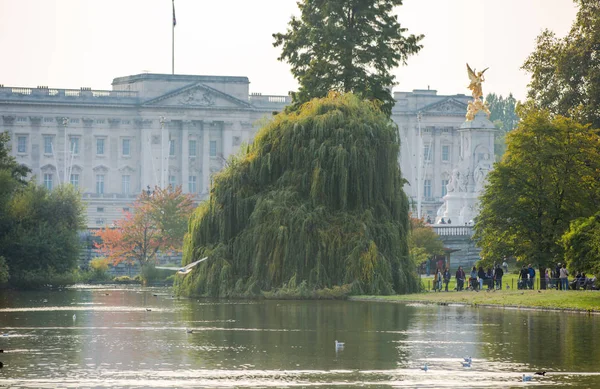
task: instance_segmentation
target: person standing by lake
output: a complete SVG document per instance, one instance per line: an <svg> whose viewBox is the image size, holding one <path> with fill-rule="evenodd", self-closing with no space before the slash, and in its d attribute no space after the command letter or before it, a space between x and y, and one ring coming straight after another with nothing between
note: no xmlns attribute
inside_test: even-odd
<svg viewBox="0 0 600 389"><path fill-rule="evenodd" d="M475 266L474 265L470 274L470 285L473 290L476 290L478 285L477 282L477 277L478 275L477 270Z"/></svg>
<svg viewBox="0 0 600 389"><path fill-rule="evenodd" d="M565 265L563 264L560 270L560 277L561 289L566 291L569 287L568 282L568 274L569 276L568 270L567 270Z"/></svg>
<svg viewBox="0 0 600 389"><path fill-rule="evenodd" d="M502 290L502 280L504 272L500 265L497 265L494 272L494 276L496 285L496 289Z"/></svg>
<svg viewBox="0 0 600 389"><path fill-rule="evenodd" d="M482 266L480 266L477 274L479 281L479 290L482 290L483 288L484 282L486 278L486 274Z"/></svg>
<svg viewBox="0 0 600 389"><path fill-rule="evenodd" d="M458 270L457 270L455 275L456 279L457 291L462 291L464 287L464 283L465 279L466 276L464 271L462 268L462 266L459 266Z"/></svg>
<svg viewBox="0 0 600 389"><path fill-rule="evenodd" d="M445 285L445 291L448 292L448 287L450 280L451 276L450 272L448 268L446 268L443 275L443 281Z"/></svg>
<svg viewBox="0 0 600 389"><path fill-rule="evenodd" d="M528 278L529 274L528 270L525 265L523 265L519 274L518 281L518 289L526 289L527 287Z"/></svg>
<svg viewBox="0 0 600 389"><path fill-rule="evenodd" d="M535 285L534 280L535 280L535 276L536 274L534 269L532 266L532 264L529 264L528 269L528 285L529 289L534 289Z"/></svg>

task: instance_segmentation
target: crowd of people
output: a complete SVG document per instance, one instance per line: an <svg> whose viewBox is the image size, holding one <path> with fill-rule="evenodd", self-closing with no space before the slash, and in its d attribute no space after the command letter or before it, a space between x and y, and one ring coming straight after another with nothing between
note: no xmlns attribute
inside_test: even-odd
<svg viewBox="0 0 600 389"><path fill-rule="evenodd" d="M481 290L487 285L488 289L502 289L502 279L505 272L500 265L494 265L494 267L486 270L481 266L477 269L474 265L468 277L462 267L460 265L455 274L456 284L456 290L461 291L465 289L465 283L468 282L466 288L474 290ZM448 286L452 275L447 267L443 272L439 267L434 276L434 291L442 291L442 285L445 285L444 290L448 292Z"/></svg>
<svg viewBox="0 0 600 389"><path fill-rule="evenodd" d="M508 271L508 266L506 261L501 265L497 264L484 270L483 266L474 266L468 275L460 265L455 274L456 284L455 290L460 291L467 289L470 290L483 290L486 285L488 290L501 290L503 287L502 280L504 276ZM556 267L549 269L545 269L543 276L545 282L546 288L559 290L596 289L596 277L587 277L585 273L578 272L573 280L569 283L569 273L564 264L558 263ZM523 265L519 272L517 286L518 290L525 289L534 289L536 284L536 271L530 263L528 266ZM438 267L434 274L434 278L433 291L448 291L449 284L451 279L451 274L448 268L443 269Z"/></svg>

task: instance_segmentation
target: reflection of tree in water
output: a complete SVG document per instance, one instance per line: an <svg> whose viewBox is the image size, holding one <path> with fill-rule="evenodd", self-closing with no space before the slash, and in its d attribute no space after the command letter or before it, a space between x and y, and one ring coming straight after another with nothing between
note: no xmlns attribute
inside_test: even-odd
<svg viewBox="0 0 600 389"><path fill-rule="evenodd" d="M215 323L198 323L199 326L238 328L243 330L197 331L189 339L199 348L206 344L228 347L219 354L219 359L210 362L222 363L224 368L250 362L257 369L298 369L298 365L305 369L393 369L406 362L406 355L399 351L397 340L407 336L394 331L405 331L408 327L411 316L403 305L390 304L329 301L266 301L217 304L195 308L186 315L186 320L222 320ZM347 343L344 350L337 353L334 346L335 340ZM207 357L215 352L211 351L206 353L196 351L196 358L206 361ZM236 322L226 322L232 319Z"/></svg>
<svg viewBox="0 0 600 389"><path fill-rule="evenodd" d="M529 365L533 369L537 369L590 372L597 371L597 367L600 362L600 318L579 313L496 310L481 310L481 323L494 323L498 326L488 325L481 326L478 331L479 339L488 345L480 350L484 358L494 361L501 361Z"/></svg>

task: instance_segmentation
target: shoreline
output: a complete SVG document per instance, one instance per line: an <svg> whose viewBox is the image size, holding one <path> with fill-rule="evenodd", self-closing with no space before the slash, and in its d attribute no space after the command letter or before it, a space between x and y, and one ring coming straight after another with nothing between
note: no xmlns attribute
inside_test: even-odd
<svg viewBox="0 0 600 389"><path fill-rule="evenodd" d="M444 306L456 306L472 308L490 308L499 309L522 310L553 312L561 312L582 314L595 315L600 315L600 308L593 309L575 308L568 308L535 306L529 305L511 304L478 303L474 302L470 303L462 301L439 301L423 299L405 299L398 296L411 296L409 295L398 295L394 296L348 296L348 301L355 301L403 304L418 304ZM598 298L600 303L600 292Z"/></svg>

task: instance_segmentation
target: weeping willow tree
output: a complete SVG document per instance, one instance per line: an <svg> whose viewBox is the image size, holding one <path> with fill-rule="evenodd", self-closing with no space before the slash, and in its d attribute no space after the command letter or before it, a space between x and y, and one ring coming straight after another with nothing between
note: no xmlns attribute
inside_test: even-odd
<svg viewBox="0 0 600 389"><path fill-rule="evenodd" d="M208 259L175 285L179 294L224 297L257 296L266 291L298 287L312 291L344 286L353 293L381 294L404 293L417 290L419 286L414 264L409 260L407 238L409 230L408 201L402 189L404 182L398 165L399 141L396 127L379 109L376 104L362 100L351 94L341 95L332 93L326 98L313 100L295 112L280 114L259 131L254 141L214 177L209 199L197 208L191 218L184 246L184 265L208 255Z"/></svg>

